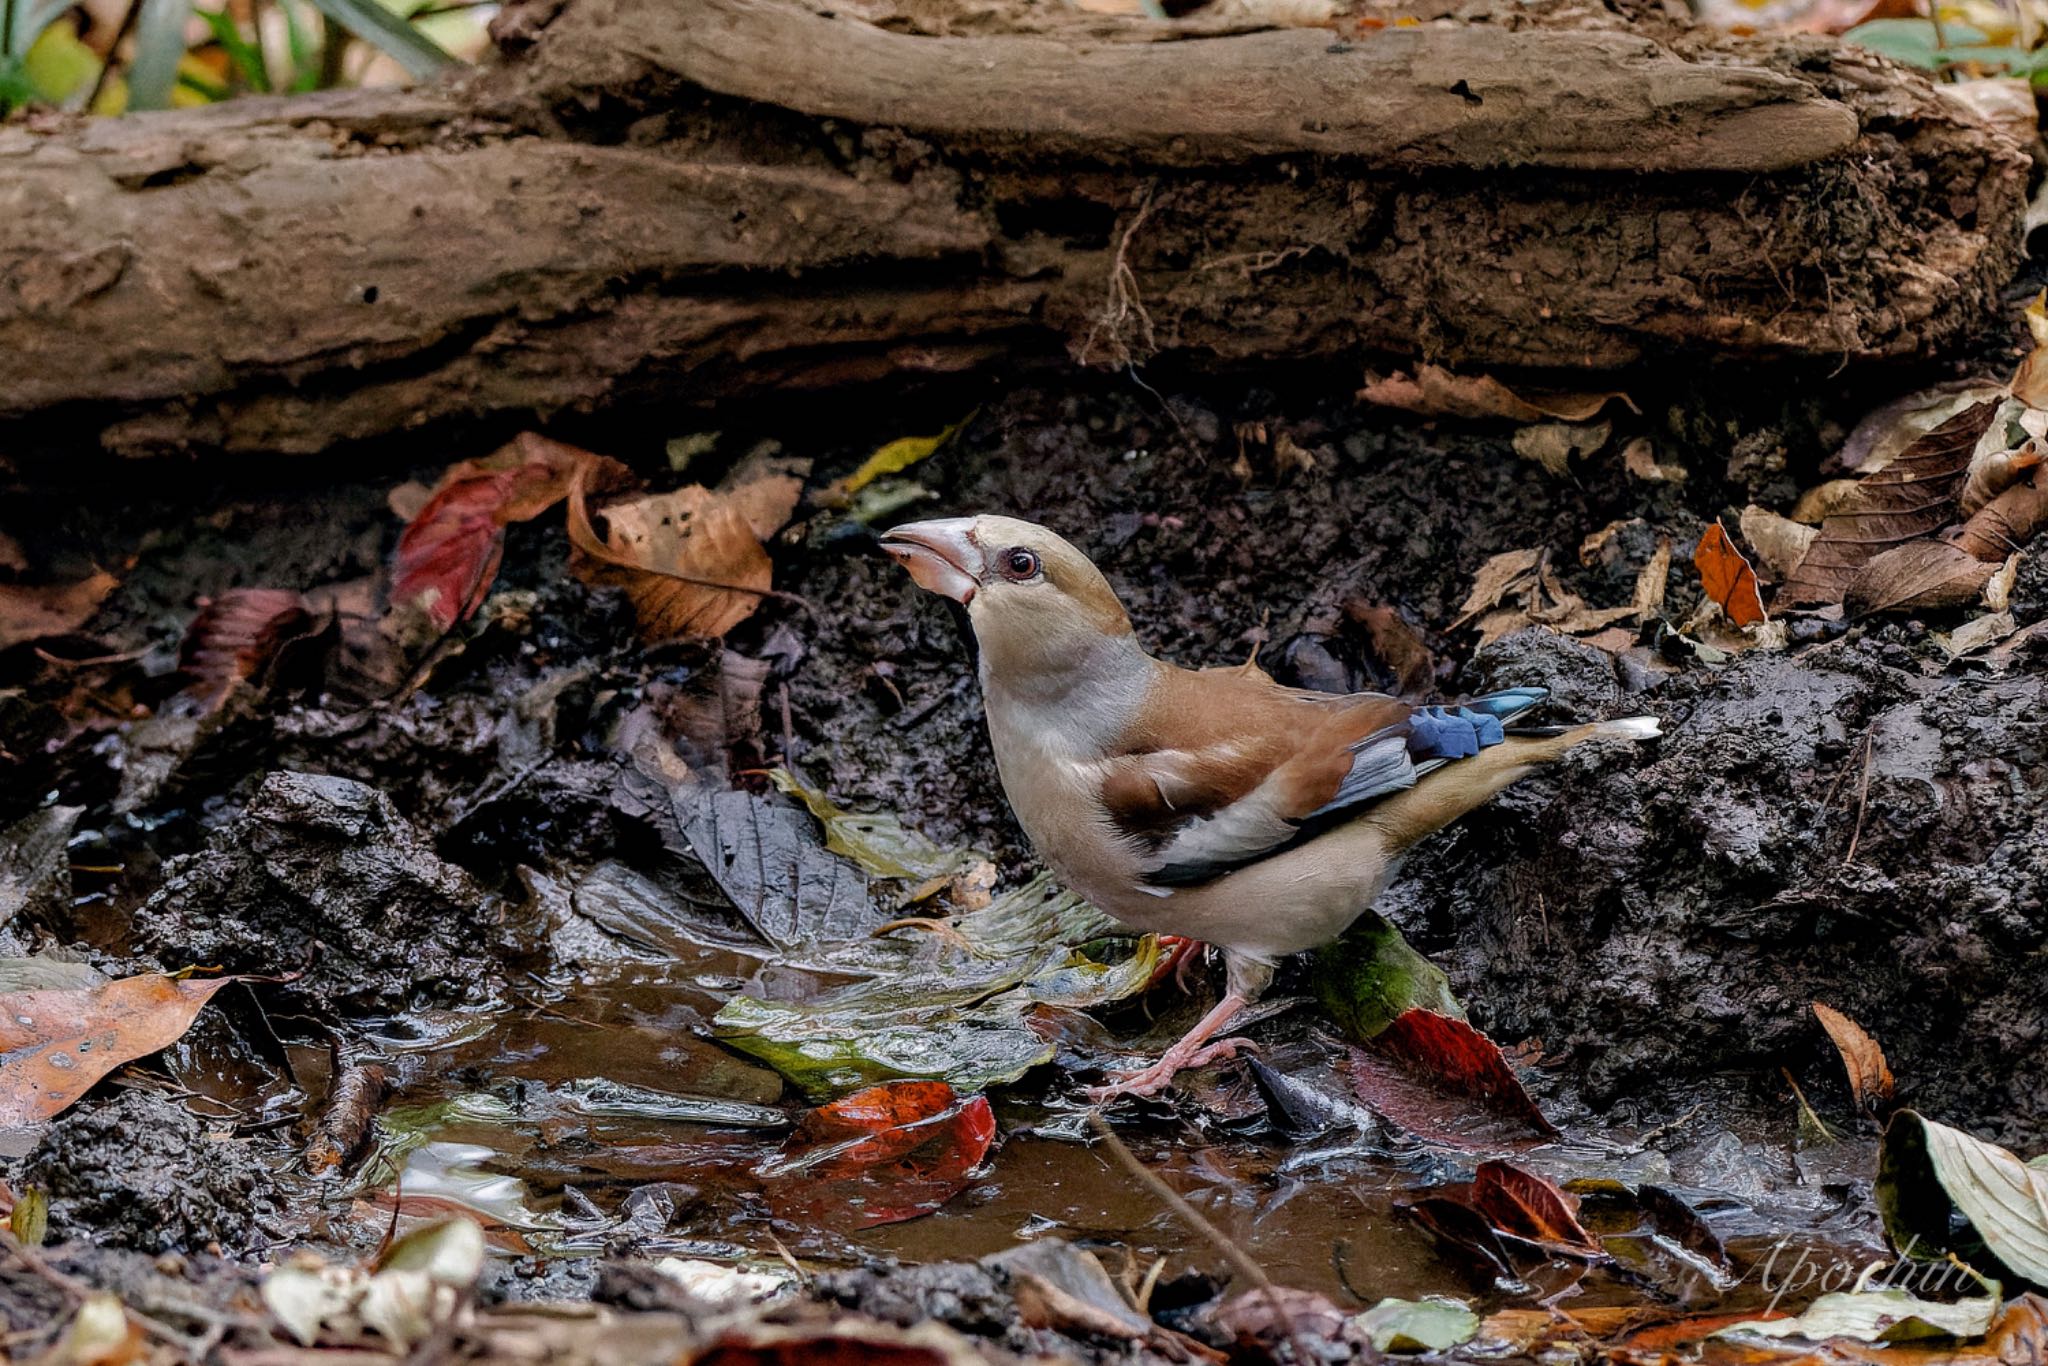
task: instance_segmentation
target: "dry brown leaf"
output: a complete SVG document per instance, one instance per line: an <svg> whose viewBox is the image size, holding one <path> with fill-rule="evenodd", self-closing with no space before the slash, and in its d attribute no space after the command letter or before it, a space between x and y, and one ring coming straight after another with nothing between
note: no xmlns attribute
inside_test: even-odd
<svg viewBox="0 0 2048 1366"><path fill-rule="evenodd" d="M86 578L68 583L49 585L0 584L0 650L25 642L75 632L89 621L120 581L106 572L96 572Z"/></svg>
<svg viewBox="0 0 2048 1366"><path fill-rule="evenodd" d="M1871 411L1860 421L1828 466L1834 469L1863 476L1880 472L1922 437L1978 403L1996 402L2005 396L2001 388L1981 381L1966 381L1937 386L1902 397Z"/></svg>
<svg viewBox="0 0 2048 1366"><path fill-rule="evenodd" d="M2048 470L2037 470L2032 480L2005 489L1976 512L1954 534L1954 542L1979 559L1999 561L2025 547L2048 521Z"/></svg>
<svg viewBox="0 0 2048 1366"><path fill-rule="evenodd" d="M1489 376L1461 376L1437 366L1425 364L1418 366L1413 376L1400 372L1381 377L1369 374L1358 398L1374 404L1398 408L1426 416L1466 419L1504 419L1528 424L1549 419L1582 423L1596 416L1611 401L1618 400L1635 412L1635 406L1626 394L1616 391L1592 393L1517 392Z"/></svg>
<svg viewBox="0 0 2048 1366"><path fill-rule="evenodd" d="M2043 291L2028 305L2025 314L2034 345L2017 369L2010 387L2011 395L2033 409L2048 409L2048 291Z"/></svg>
<svg viewBox="0 0 2048 1366"><path fill-rule="evenodd" d="M1651 558L1639 573L1634 588L1630 610L1638 622L1647 622L1661 611L1666 595L1672 552L1671 538L1661 535Z"/></svg>
<svg viewBox="0 0 2048 1366"><path fill-rule="evenodd" d="M1643 518L1613 520L1597 531L1589 534L1582 540L1578 552L1579 564L1589 567L1602 558L1608 546L1619 533L1629 528L1643 524Z"/></svg>
<svg viewBox="0 0 2048 1366"><path fill-rule="evenodd" d="M0 1129L28 1126L55 1116L120 1063L161 1050L183 1036L206 1001L235 977L182 981L152 972L82 989L46 989L15 992L0 999Z"/></svg>
<svg viewBox="0 0 2048 1366"><path fill-rule="evenodd" d="M1893 1099L1895 1084L1880 1044L1850 1017L1822 1002L1813 1001L1810 1008L1840 1053L1856 1103L1867 1112L1875 1113L1879 1106Z"/></svg>
<svg viewBox="0 0 2048 1366"><path fill-rule="evenodd" d="M1805 525L1751 503L1744 508L1739 521L1741 535L1774 580L1783 582L1804 557L1818 533L1818 527Z"/></svg>
<svg viewBox="0 0 2048 1366"><path fill-rule="evenodd" d="M207 713L217 709L235 686L263 674L287 644L311 631L314 622L305 599L295 591L265 588L236 588L204 603L185 633L180 648L179 669L192 680L185 691L200 700Z"/></svg>
<svg viewBox="0 0 2048 1366"><path fill-rule="evenodd" d="M1542 558L1542 551L1538 547L1508 551L1494 555L1483 564L1475 576L1473 588L1459 610L1459 616L1451 630L1475 616L1496 606L1512 591L1525 585L1522 581L1533 577Z"/></svg>
<svg viewBox="0 0 2048 1366"><path fill-rule="evenodd" d="M1482 646L1534 624L1527 611L1520 609L1504 609L1488 613L1477 622L1476 627Z"/></svg>
<svg viewBox="0 0 2048 1366"><path fill-rule="evenodd" d="M2018 483L2022 477L2042 464L2044 459L2042 451L2030 442L2026 447L1981 453L1971 462L1958 503L1962 516L1969 517Z"/></svg>
<svg viewBox="0 0 2048 1366"><path fill-rule="evenodd" d="M1794 522L1818 527L1827 517L1840 511L1853 500L1861 481L1850 477L1827 481L1806 491L1794 504L1790 517Z"/></svg>
<svg viewBox="0 0 2048 1366"><path fill-rule="evenodd" d="M1517 454L1541 465L1549 473L1560 477L1568 472L1571 458L1590 455L1603 447L1611 434L1611 423L1576 424L1563 422L1546 422L1520 428L1513 434L1512 443Z"/></svg>
<svg viewBox="0 0 2048 1366"><path fill-rule="evenodd" d="M2004 612L2009 606L2023 556L2016 552L2010 556L1986 584L1983 598L1985 606L1993 612Z"/></svg>
<svg viewBox="0 0 2048 1366"><path fill-rule="evenodd" d="M2012 635L2018 626L2010 611L1999 610L1972 619L1945 636L1937 635L1936 639L1952 658L1962 657L1997 644Z"/></svg>
<svg viewBox="0 0 2048 1366"><path fill-rule="evenodd" d="M1889 549L1861 566L1844 597L1845 603L1857 613L1891 610L1934 610L1959 606L1974 600L1998 570L2000 565L1979 560L1954 543L1925 538Z"/></svg>
<svg viewBox="0 0 2048 1366"><path fill-rule="evenodd" d="M1623 456L1625 468L1631 476L1649 481L1684 483L1689 473L1683 466L1660 464L1656 458L1654 446L1649 437L1638 437L1633 439L1624 447Z"/></svg>
<svg viewBox="0 0 2048 1366"><path fill-rule="evenodd" d="M621 586L632 603L642 637L651 642L687 636L720 637L753 613L772 587L772 564L761 541L788 520L801 493L802 480L787 470L764 463L737 471L729 486L715 492L698 484L605 507L607 534L600 538L592 523L581 469L569 491L568 528L576 554L571 568L582 580Z"/></svg>
<svg viewBox="0 0 2048 1366"><path fill-rule="evenodd" d="M1939 531L1953 519L1971 455L1998 409L1995 403L1978 403L1944 422L1911 445L1884 469L1861 480L1852 496L1823 522L1818 536L1781 591L1781 602L1798 604L1822 604L1844 601L1860 572L1889 547L1899 547Z"/></svg>

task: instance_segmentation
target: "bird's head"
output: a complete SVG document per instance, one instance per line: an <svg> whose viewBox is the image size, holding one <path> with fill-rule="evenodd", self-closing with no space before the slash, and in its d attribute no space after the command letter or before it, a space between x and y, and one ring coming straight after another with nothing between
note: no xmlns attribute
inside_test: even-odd
<svg viewBox="0 0 2048 1366"><path fill-rule="evenodd" d="M880 538L884 549L906 567L917 585L966 606L987 673L1012 687L1057 686L1060 675L1099 664L1106 649L1120 653L1135 650L1130 619L1100 570L1074 546L1048 528L1008 517L985 515L914 522L891 529Z"/></svg>

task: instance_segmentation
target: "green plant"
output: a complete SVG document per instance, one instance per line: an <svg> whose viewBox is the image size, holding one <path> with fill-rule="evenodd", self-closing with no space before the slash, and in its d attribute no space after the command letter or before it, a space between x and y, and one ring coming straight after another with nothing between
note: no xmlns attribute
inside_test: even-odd
<svg viewBox="0 0 2048 1366"><path fill-rule="evenodd" d="M2016 42L2000 43L1973 26L1951 20L1939 24L1928 18L1876 19L1849 30L1843 38L1911 66L1952 75L2005 76L2026 78L2038 85L2048 85L2048 48L2030 50Z"/></svg>

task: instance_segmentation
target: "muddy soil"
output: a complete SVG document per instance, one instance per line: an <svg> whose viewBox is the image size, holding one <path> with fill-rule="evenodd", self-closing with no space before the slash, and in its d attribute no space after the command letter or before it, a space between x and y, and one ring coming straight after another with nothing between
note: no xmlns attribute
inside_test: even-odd
<svg viewBox="0 0 2048 1366"><path fill-rule="evenodd" d="M1223 1271L1214 1253L1072 1135L1072 1071L1102 1054L1085 1043L998 1099L1005 1144L989 1177L927 1220L853 1234L776 1218L755 1174L799 1107L774 1074L712 1041L707 1021L737 988L800 995L806 976L776 963L679 834L629 796L634 726L662 716L693 771L758 789L764 763L786 762L845 806L894 812L943 845L979 848L1014 882L1034 870L988 758L963 620L907 583L857 522L817 514L775 545L779 599L714 649L638 647L619 597L569 579L559 523L513 527L498 590L474 628L400 686L344 672L287 680L208 725L172 727L175 647L197 591L342 583L359 612L398 531L384 492L483 446L353 477L169 490L64 520L81 487L45 469L1 517L38 562L123 564L125 582L82 642L0 656L0 741L15 758L0 823L55 798L81 806L69 870L46 868L7 930L17 947L124 971L198 964L266 975L181 1048L106 1081L4 1171L50 1193L54 1232L104 1249L103 1278L121 1275L120 1250L262 1259L301 1242L350 1259L378 1243L401 1190L490 1212L501 1252L496 1295L634 1298L630 1273L596 1274L599 1256L765 1254L771 1232L823 1277L815 1296L899 1318L928 1313L1019 1352L1039 1344L982 1258L1049 1231L1122 1254ZM1744 399L1644 393L1605 450L1556 477L1515 454L1506 430L1396 418L1327 394L1106 381L876 398L842 412L735 415L689 475L708 478L766 438L816 462L814 482L845 473L880 440L971 416L951 446L910 472L899 517L994 509L1052 524L1097 558L1156 651L1189 666L1257 662L1286 683L1455 695L1530 682L1553 689L1546 720L1653 713L1667 737L1646 749L1590 747L1420 849L1380 907L1449 977L1476 1024L1515 1048L1544 1108L1572 1133L1557 1178L1617 1169L1613 1143L1647 1135L1630 1171L1733 1198L1730 1247L1792 1231L1867 1251L1877 1246L1867 1180L1799 1145L1788 1071L1819 1109L1853 1130L1838 1062L1806 1007L1827 1000L1884 1040L1908 1103L2026 1153L2048 1147L2039 968L2048 942L2048 658L2021 650L1993 669L1948 658L1936 637L1954 618L1807 625L1792 650L1709 660L1646 627L1653 649L1622 656L1540 629L1479 646L1459 610L1477 569L1495 552L1542 546L1563 587L1602 607L1626 602L1660 535L1673 542L1663 618L1683 622L1699 601L1689 553L1703 526L1753 500L1788 503L1876 396L1926 380L1916 374ZM1121 1117L1141 1156L1204 1203L1281 1281L1338 1298L1479 1292L1505 1304L1393 1208L1400 1193L1446 1176L1444 1160L1380 1132L1318 1147L1287 1136L1241 1064ZM341 1068L371 1059L390 1075L375 1135L338 1175L307 1177L300 1156ZM1296 1003L1254 1029L1276 1057L1326 1072L1343 1054L1314 1007ZM1203 1004L1161 992L1103 1017L1108 1036L1154 1040ZM662 475L661 418L565 435ZM725 1107L678 1113L593 1108L594 1082ZM47 1322L47 1284L10 1274L0 1304L17 1330ZM2013 594L2019 626L2048 617L2048 583L2035 558ZM1634 477L1617 452L1641 434L1685 482ZM225 1304L247 1272L202 1271L184 1268ZM1284 1004L1306 991L1297 966L1273 993Z"/></svg>

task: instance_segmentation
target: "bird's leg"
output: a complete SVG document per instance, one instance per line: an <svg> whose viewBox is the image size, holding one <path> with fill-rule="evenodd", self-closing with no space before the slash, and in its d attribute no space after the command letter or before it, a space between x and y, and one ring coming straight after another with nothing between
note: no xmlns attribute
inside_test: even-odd
<svg viewBox="0 0 2048 1366"><path fill-rule="evenodd" d="M1226 1028L1251 1001L1248 997L1232 991L1154 1064L1139 1071L1114 1076L1107 1085L1090 1089L1087 1094L1091 1101L1100 1104L1124 1095L1152 1096L1164 1089L1179 1071L1227 1058L1252 1045L1246 1039L1226 1039L1210 1044L1212 1037Z"/></svg>

